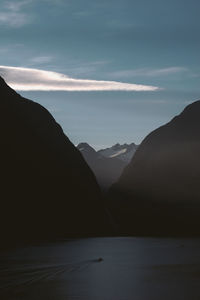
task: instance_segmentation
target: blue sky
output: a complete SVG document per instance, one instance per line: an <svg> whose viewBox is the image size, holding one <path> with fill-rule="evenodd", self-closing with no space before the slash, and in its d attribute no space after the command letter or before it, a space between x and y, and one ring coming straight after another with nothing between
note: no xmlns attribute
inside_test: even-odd
<svg viewBox="0 0 200 300"><path fill-rule="evenodd" d="M100 0L31 0L7 1L1 0L0 5L0 73L10 85L19 90L20 94L36 101L45 106L62 126L68 137L76 144L83 141L88 142L96 148L106 147L118 142L134 142L139 143L150 131L167 122L176 114L180 112L187 104L200 98L199 80L200 76L200 20L199 16L200 4L199 0Z"/></svg>

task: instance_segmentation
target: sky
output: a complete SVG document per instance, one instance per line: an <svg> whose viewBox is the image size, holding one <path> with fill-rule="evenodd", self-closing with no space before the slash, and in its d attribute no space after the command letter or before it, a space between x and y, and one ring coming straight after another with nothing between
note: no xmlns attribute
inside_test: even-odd
<svg viewBox="0 0 200 300"><path fill-rule="evenodd" d="M134 142L139 144L148 133L169 121L187 105L192 102L200 99L200 41L199 37L200 27L200 20L199 16L200 0L58 0L0 0L0 74L8 83L22 95L39 103L47 108L61 125L65 133L75 145L81 142L87 142L96 149L108 147L116 143L129 143Z"/></svg>

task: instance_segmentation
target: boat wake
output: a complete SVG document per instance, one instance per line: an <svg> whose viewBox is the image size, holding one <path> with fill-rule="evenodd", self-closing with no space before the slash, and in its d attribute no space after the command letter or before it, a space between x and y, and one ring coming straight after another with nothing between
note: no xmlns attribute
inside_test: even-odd
<svg viewBox="0 0 200 300"><path fill-rule="evenodd" d="M21 266L17 266L13 267L12 265L8 267L4 267L0 268L0 293L10 292L14 292L23 289L23 290L27 287L36 283L55 279L58 276L65 273L65 275L69 274L73 272L80 272L86 269L92 264L96 263L100 261L99 259L92 259L94 260L89 260L78 262L73 263L55 264L42 264L35 265L37 264L29 264Z"/></svg>

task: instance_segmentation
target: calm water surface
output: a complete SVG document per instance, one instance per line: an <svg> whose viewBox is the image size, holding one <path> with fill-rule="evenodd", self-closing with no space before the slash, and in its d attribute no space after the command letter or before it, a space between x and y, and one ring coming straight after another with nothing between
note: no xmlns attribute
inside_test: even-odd
<svg viewBox="0 0 200 300"><path fill-rule="evenodd" d="M107 300L163 300L167 299L185 300L200 299L200 239L168 239L134 238L91 238L89 239L69 240L53 244L46 244L29 247L24 247L5 253L0 253L0 299L5 300L13 300L17 299L24 300L66 300L70 299ZM101 256L104 261L97 261Z"/></svg>

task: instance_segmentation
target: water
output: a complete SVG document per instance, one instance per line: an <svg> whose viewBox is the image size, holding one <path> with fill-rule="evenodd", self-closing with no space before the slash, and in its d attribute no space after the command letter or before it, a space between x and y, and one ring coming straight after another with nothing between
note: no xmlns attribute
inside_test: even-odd
<svg viewBox="0 0 200 300"><path fill-rule="evenodd" d="M13 300L17 299L24 300L66 300L70 299L89 300L166 300L170 299L182 300L187 299L189 300L200 299L200 239L164 239L142 238L92 238L88 239L69 240L53 244L47 244L28 247L23 247L0 255L0 299L5 300ZM97 260L101 257L102 261Z"/></svg>

